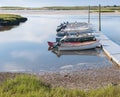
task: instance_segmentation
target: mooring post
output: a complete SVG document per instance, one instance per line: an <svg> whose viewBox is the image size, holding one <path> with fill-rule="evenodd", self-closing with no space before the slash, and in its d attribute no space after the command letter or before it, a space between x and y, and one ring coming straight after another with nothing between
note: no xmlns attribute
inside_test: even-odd
<svg viewBox="0 0 120 97"><path fill-rule="evenodd" d="M99 31L101 31L101 5L99 3Z"/></svg>
<svg viewBox="0 0 120 97"><path fill-rule="evenodd" d="M90 23L90 4L88 7L88 23Z"/></svg>

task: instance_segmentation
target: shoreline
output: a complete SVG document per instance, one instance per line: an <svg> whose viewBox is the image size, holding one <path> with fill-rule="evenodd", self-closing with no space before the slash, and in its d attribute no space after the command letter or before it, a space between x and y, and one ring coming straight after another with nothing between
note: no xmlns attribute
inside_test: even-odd
<svg viewBox="0 0 120 97"><path fill-rule="evenodd" d="M86 90L97 89L105 87L109 85L120 85L120 78L119 74L120 76L119 68L114 66L110 66L112 67L108 67L96 69L80 70L69 72L60 72L46 73L48 72L42 73L19 73L15 72L17 73L7 72L0 72L0 83L2 84L5 80L13 78L15 78L16 75L25 74L35 75L36 76L44 82L51 85L53 87L63 87L69 89L77 89Z"/></svg>
<svg viewBox="0 0 120 97"><path fill-rule="evenodd" d="M115 67L105 67L107 68L91 69L87 70L75 71L67 73L46 73L41 75L37 75L41 78L46 82L52 85L52 87L62 87L70 89L77 89L86 90L97 89L105 87L109 85L120 85L120 78L119 74L120 76L119 68Z"/></svg>
<svg viewBox="0 0 120 97"><path fill-rule="evenodd" d="M38 14L43 15L87 15L88 13L88 11L86 10L0 10L0 14L4 14L8 13L15 14L37 14L40 15ZM120 12L103 12L100 14L105 15L120 15ZM96 15L99 13L97 12L91 12L91 15Z"/></svg>

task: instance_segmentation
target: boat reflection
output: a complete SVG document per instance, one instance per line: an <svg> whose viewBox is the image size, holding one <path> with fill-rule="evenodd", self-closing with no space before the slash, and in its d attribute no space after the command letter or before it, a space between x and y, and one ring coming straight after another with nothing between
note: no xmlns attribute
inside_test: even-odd
<svg viewBox="0 0 120 97"><path fill-rule="evenodd" d="M56 57L59 57L63 55L86 55L99 56L101 52L101 48L97 48L86 50L73 50L69 51L71 50L67 51L62 51L64 50L61 51L56 48L50 48L49 46L48 51L50 51L55 54L58 56Z"/></svg>

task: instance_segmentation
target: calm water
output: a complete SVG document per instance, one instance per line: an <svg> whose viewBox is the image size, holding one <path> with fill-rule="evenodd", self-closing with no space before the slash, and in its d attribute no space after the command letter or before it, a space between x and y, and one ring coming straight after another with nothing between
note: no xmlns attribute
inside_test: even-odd
<svg viewBox="0 0 120 97"><path fill-rule="evenodd" d="M80 16L68 15L70 16L64 15L34 15L31 14L27 15L23 15L29 18L27 22L13 28L10 27L9 29L2 31L0 31L0 71L3 72L31 72L53 71L57 71L62 70L62 71L71 70L85 69L98 68L112 65L105 57L100 50L96 49L92 51L80 52L75 51L71 53L72 52L59 52L60 54L59 58L54 52L48 51L48 48L47 41L55 41L56 27L58 25L62 22L67 21L72 22L76 21L83 22L87 22L87 16L84 15ZM119 44L120 44L120 37L119 39L120 33L120 26L119 28L120 22L120 17L118 16L103 16L102 21L102 28L104 33L114 41ZM96 28L98 23L97 20L97 16L92 16L91 24L92 22Z"/></svg>

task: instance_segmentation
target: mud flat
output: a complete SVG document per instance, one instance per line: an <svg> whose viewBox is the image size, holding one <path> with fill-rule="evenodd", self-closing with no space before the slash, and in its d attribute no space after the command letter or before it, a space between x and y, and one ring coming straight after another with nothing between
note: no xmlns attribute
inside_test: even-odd
<svg viewBox="0 0 120 97"><path fill-rule="evenodd" d="M75 71L67 73L63 72L55 73L45 73L41 75L41 74L38 76L46 82L51 84L53 87L57 87L61 86L67 88L69 88L74 89L72 88L77 88L85 90L94 89L100 88L110 85L119 85L120 83L120 72L118 67L105 67L107 68L91 69L87 70L83 70Z"/></svg>
<svg viewBox="0 0 120 97"><path fill-rule="evenodd" d="M3 14L3 13L6 14L6 13L9 14L7 13L18 14L18 15L21 14L38 14L42 15L40 14L47 15L87 15L88 14L88 10L0 10L0 13ZM120 12L116 11L114 12L103 12L102 15L120 15ZM98 14L98 12L91 11L92 16L93 15Z"/></svg>

